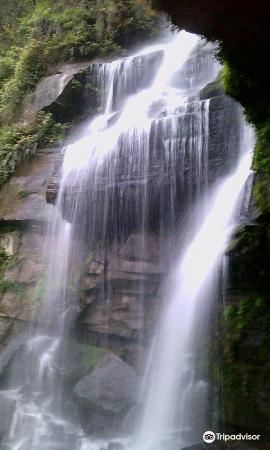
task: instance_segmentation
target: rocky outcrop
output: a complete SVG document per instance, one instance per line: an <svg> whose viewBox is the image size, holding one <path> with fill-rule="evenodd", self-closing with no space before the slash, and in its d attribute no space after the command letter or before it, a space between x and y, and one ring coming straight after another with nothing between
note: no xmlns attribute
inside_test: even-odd
<svg viewBox="0 0 270 450"><path fill-rule="evenodd" d="M39 112L50 108L55 102L59 104L59 109L62 105L63 110L65 105L63 103L65 90L70 83L89 66L90 62L84 62L82 63L68 63L60 67L56 73L41 80L37 85L34 92L31 97L31 100L25 101L23 108L23 114L24 118L30 117Z"/></svg>
<svg viewBox="0 0 270 450"><path fill-rule="evenodd" d="M78 63L67 63L57 69L57 73L51 75L43 79L38 83L34 92L30 99L25 100L22 114L25 120L29 119L37 113L41 111L51 112L55 120L59 122L70 122L74 120L77 122L83 116L91 116L104 106L104 86L107 79L112 76L115 92L112 102L113 109L117 110L126 97L126 96L136 92L140 88L144 88L148 86L152 80L157 65L162 58L162 53L158 51L144 57L124 58L115 71L115 73L109 69L109 61L101 61L97 60ZM125 65L129 65L129 74L123 79L122 73Z"/></svg>
<svg viewBox="0 0 270 450"><path fill-rule="evenodd" d="M26 99L24 103L22 115L25 120L29 120L37 113L41 111L48 111L52 113L56 121L61 122L69 122L77 118L82 114L96 110L98 102L97 97L98 82L97 75L97 66L88 61L81 63L67 63L59 68L56 73L41 80L37 85L35 91L32 95L30 100Z"/></svg>

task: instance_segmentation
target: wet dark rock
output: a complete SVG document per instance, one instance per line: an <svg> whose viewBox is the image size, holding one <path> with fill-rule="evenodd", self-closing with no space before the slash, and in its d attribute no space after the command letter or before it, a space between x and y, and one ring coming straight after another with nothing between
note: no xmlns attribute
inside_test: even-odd
<svg viewBox="0 0 270 450"><path fill-rule="evenodd" d="M132 361L138 349L138 338L152 333L153 325L160 303L160 297L159 288L166 268L159 262L163 247L159 236L149 233L142 238L141 234L132 234L123 242L108 248L107 255L98 250L91 255L91 259L86 266L81 295L81 306L82 310L79 316L76 328L78 333L88 342L94 342L101 345L107 341L108 345L124 356ZM163 250L163 261L166 261L166 252ZM143 295L145 299L144 306L141 301Z"/></svg>
<svg viewBox="0 0 270 450"><path fill-rule="evenodd" d="M209 178L210 183L219 179L235 167L237 160L237 153L234 149L239 148L241 137L241 108L239 104L230 98L223 95L222 96L212 97L210 98L209 109L209 127L208 156Z"/></svg>

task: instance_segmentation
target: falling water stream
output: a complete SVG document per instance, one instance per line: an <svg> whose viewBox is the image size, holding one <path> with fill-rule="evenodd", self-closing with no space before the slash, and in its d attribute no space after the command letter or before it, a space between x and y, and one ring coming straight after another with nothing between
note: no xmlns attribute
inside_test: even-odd
<svg viewBox="0 0 270 450"><path fill-rule="evenodd" d="M166 306L163 312L152 355L151 367L147 381L146 400L143 416L139 430L139 437L138 448L150 450L162 449L166 443L166 437L175 430L180 432L179 449L184 435L188 433L191 440L199 442L204 431L211 427L207 419L207 385L196 379L196 364L194 360L199 341L202 336L202 325L209 308L215 292L215 279L219 270L223 253L232 227L236 225L234 214L242 191L250 173L251 159L251 152L247 151L241 159L237 170L218 186L211 200L195 235L184 254L176 264L167 284L167 299Z"/></svg>
<svg viewBox="0 0 270 450"><path fill-rule="evenodd" d="M175 233L179 224L179 208L193 218L192 235L184 251L180 249L172 269L164 282L164 300L141 391L143 407L135 427L125 445L136 450L181 449L186 442L200 441L201 433L207 424L207 409L208 383L197 376L196 361L199 341L210 309L223 252L231 230L236 222L240 195L250 172L252 143L243 138L235 152L235 169L228 168L221 179L211 184L209 180L208 141L209 135L209 100L200 100L199 94L202 87L215 79L220 68L208 48L205 56L196 56L196 48L205 48L199 37L185 32L173 34L168 42L149 47L130 57L99 65L98 74L98 86L102 93L100 103L103 112L87 123L79 137L69 143L65 150L61 179L57 200L47 233L45 259L48 268L42 310L38 312L39 326L32 326L25 335L10 369L10 379L4 390L0 391L1 401L7 403L7 414L10 419L9 431L3 438L1 450L91 450L107 448L107 444L85 435L76 416L67 401L61 377L64 372L68 336L78 313L79 285L70 290L70 279L75 279L75 269L81 265L97 241L105 243L128 231L130 224L143 235L151 226L152 207L158 217L159 230L172 227ZM193 54L194 60L188 71L185 65ZM152 205L153 189L158 202ZM87 245L78 244L86 237ZM239 135L246 136L244 126ZM194 401L200 414L194 412ZM12 403L14 413L8 412Z"/></svg>

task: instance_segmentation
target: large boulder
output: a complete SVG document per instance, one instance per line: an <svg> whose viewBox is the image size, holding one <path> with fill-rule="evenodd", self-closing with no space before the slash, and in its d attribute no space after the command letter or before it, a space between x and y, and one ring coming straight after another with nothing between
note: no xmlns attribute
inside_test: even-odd
<svg viewBox="0 0 270 450"><path fill-rule="evenodd" d="M101 437L111 437L117 433L122 431L128 414L132 413L132 406L135 405L138 386L138 377L134 369L119 357L111 353L105 356L95 365L94 369L80 380L76 385L74 391L74 397L76 402L81 424L87 434L94 434Z"/></svg>
<svg viewBox="0 0 270 450"><path fill-rule="evenodd" d="M115 414L119 414L134 404L136 400L136 394L138 386L138 378L134 368L127 364L119 357L113 354L108 354L95 366L94 370L80 380L75 387L75 394L78 399L82 398L92 405Z"/></svg>

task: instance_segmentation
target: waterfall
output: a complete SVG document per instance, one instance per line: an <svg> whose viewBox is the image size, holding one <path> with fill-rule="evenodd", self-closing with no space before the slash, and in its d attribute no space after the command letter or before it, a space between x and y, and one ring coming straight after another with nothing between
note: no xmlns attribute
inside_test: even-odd
<svg viewBox="0 0 270 450"><path fill-rule="evenodd" d="M231 133L229 142L218 155L217 147L223 143L211 128L216 102L227 102L219 97L214 103L211 99L201 100L202 87L216 78L220 68L213 56L213 48L194 35L181 32L172 33L168 41L147 48L127 58L105 63L95 63L89 71L89 81L95 73L101 113L87 123L79 136L69 141L65 149L57 200L50 222L44 247L44 265L47 269L43 304L36 309L33 324L22 338L12 344L16 350L8 371L11 375L0 392L1 401L5 402L9 427L1 442L3 450L94 450L111 448L106 440L110 430L98 439L91 437L96 429L85 432L70 392L70 380L66 381L71 340L80 310L80 284L87 259L101 242L104 262L104 280L97 299L105 312L109 310L112 296L106 282L106 270L112 247L126 240L133 232L140 235L139 252L144 253L147 233L160 234L165 243L169 235L172 242L166 251L168 255L173 247L178 256L174 268L167 271L163 289L165 293L158 326L147 367L142 394L141 419L133 431L127 445L137 449L157 450L171 447L166 439L172 439L177 449L183 448L186 433L188 442L196 441L207 422L195 419L192 410L197 394L207 397L208 383L196 373L200 333L196 330L204 329L223 251L232 226L240 194L249 172L250 156L248 152L239 160L239 155L246 145L241 144L241 113L237 104L219 107L234 125L221 123L223 128ZM139 298L140 308L134 334L142 348L151 340L153 333L144 328L146 295L142 284ZM193 236L185 251L176 248L178 231ZM0 363L9 357L9 347L1 357ZM130 260L126 272L133 275ZM108 325L108 316L104 315L104 330ZM201 414L206 418L206 408L203 404ZM192 223L186 221L192 215ZM124 425L120 431L125 434Z"/></svg>
<svg viewBox="0 0 270 450"><path fill-rule="evenodd" d="M173 271L169 280L165 309L162 313L160 326L154 347L151 353L152 358L146 394L146 404L141 425L139 449L153 449L163 448L166 435L174 430L177 422L181 432L189 430L194 433L194 424L196 428L194 441L200 441L203 432L207 430L207 410L198 397L196 402L192 401L191 395L196 394L195 389L200 386L195 373L196 365L194 361L202 334L203 322L210 306L215 286L215 280L230 231L235 226L234 215L239 199L240 194L250 173L252 147L248 150L241 159L238 167L234 173L226 178L217 188L203 216L193 239ZM198 413L190 408L198 408L201 415L199 422L194 419Z"/></svg>

